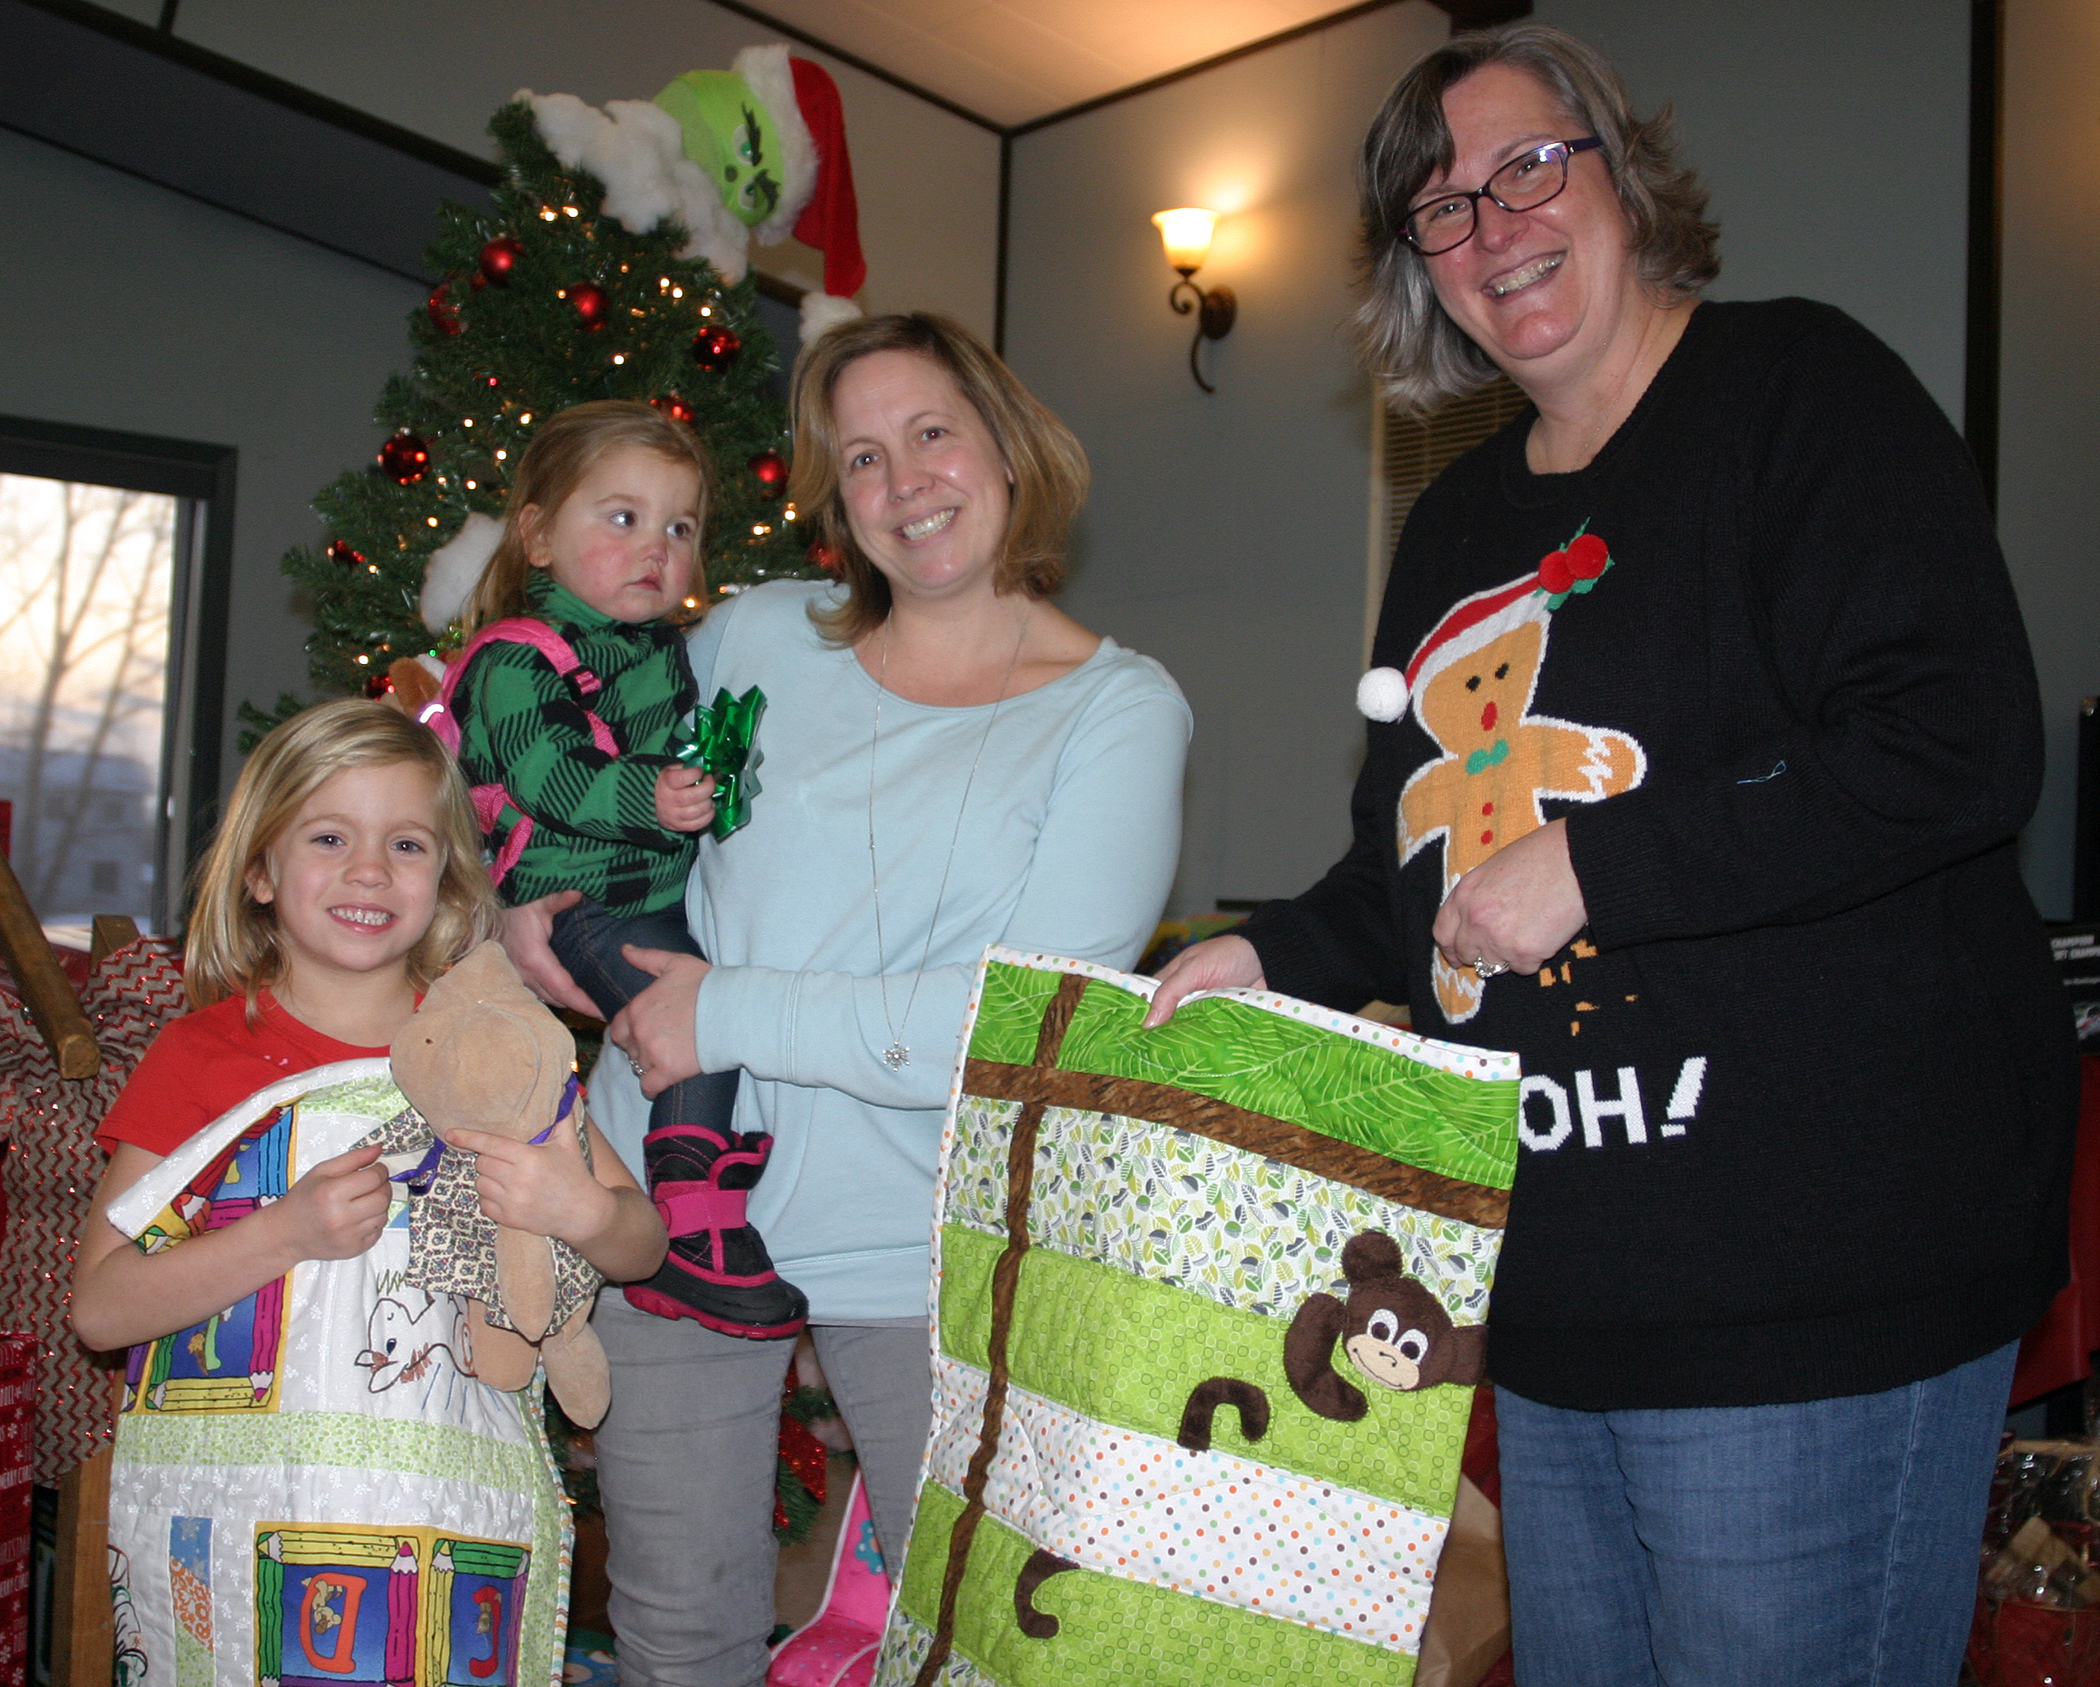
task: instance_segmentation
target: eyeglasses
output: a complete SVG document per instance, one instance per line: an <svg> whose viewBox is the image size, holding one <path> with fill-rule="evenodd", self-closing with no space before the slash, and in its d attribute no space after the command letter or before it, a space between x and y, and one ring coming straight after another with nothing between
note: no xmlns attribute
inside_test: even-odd
<svg viewBox="0 0 2100 1687"><path fill-rule="evenodd" d="M1602 147L1601 138L1592 137L1545 144L1522 154L1499 167L1479 190L1448 193L1418 204L1407 213L1403 231L1406 239L1424 256L1436 255L1462 245L1477 232L1477 201L1486 196L1506 211L1517 212L1535 208L1557 197L1566 186L1568 161L1572 155Z"/></svg>

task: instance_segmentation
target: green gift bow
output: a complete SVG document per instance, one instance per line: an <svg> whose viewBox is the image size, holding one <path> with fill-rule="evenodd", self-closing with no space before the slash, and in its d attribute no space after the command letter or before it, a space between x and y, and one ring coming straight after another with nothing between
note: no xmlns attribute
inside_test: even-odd
<svg viewBox="0 0 2100 1687"><path fill-rule="evenodd" d="M763 757L754 751L755 733L767 701L756 685L736 699L725 688L718 691L713 704L695 711L692 741L677 753L680 761L715 777L715 814L711 829L717 841L724 840L749 821L750 801L761 789L754 770Z"/></svg>

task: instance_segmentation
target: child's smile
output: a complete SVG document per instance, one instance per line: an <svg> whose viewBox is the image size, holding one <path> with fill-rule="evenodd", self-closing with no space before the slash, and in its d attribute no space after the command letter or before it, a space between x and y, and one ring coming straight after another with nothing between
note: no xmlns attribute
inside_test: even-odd
<svg viewBox="0 0 2100 1687"><path fill-rule="evenodd" d="M308 990L329 975L366 974L404 961L428 929L436 909L442 857L436 826L434 781L428 770L408 762L344 770L322 784L269 846L263 864L249 873L247 889L256 902L273 907L288 967Z"/></svg>

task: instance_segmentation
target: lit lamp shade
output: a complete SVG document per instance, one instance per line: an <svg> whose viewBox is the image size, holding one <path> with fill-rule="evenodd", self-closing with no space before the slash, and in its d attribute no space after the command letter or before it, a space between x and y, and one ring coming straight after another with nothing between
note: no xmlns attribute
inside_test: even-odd
<svg viewBox="0 0 2100 1687"><path fill-rule="evenodd" d="M1217 213L1201 208L1178 208L1157 212L1151 220L1159 228L1169 265L1186 276L1201 268L1207 258L1212 242Z"/></svg>

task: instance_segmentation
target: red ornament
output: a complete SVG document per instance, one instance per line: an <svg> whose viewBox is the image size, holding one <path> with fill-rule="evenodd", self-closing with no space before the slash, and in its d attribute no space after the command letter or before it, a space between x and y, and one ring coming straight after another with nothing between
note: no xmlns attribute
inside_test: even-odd
<svg viewBox="0 0 2100 1687"><path fill-rule="evenodd" d="M512 237L499 237L486 243L479 254L478 266L479 274L489 283L500 286L508 285L518 260L525 254L523 244Z"/></svg>
<svg viewBox="0 0 2100 1687"><path fill-rule="evenodd" d="M478 293L486 287L487 283L486 278L477 268L469 278L471 291Z"/></svg>
<svg viewBox="0 0 2100 1687"><path fill-rule="evenodd" d="M568 289L568 300L586 329L595 330L603 326L610 308L609 298L604 289L592 283L584 283Z"/></svg>
<svg viewBox="0 0 2100 1687"><path fill-rule="evenodd" d="M740 354L742 347L740 336L725 326L716 325L703 329L692 342L691 354L695 363L708 373L719 373L727 369Z"/></svg>
<svg viewBox="0 0 2100 1687"><path fill-rule="evenodd" d="M377 700L383 698L393 691L394 687L387 673L383 671L371 676L365 683L364 693L367 698Z"/></svg>
<svg viewBox="0 0 2100 1687"><path fill-rule="evenodd" d="M830 573L838 573L844 564L842 554L835 548L819 542L811 545L807 551L808 560L814 565Z"/></svg>
<svg viewBox="0 0 2100 1687"><path fill-rule="evenodd" d="M767 451L755 455L749 459L747 466L760 485L761 496L771 499L782 496L785 491L788 472L787 462L777 452Z"/></svg>
<svg viewBox="0 0 2100 1687"><path fill-rule="evenodd" d="M673 420L689 427L696 427L695 413L676 392L651 400L651 404Z"/></svg>
<svg viewBox="0 0 2100 1687"><path fill-rule="evenodd" d="M383 472L403 486L422 479L430 460L429 447L420 437L405 429L386 439L378 454L378 462Z"/></svg>
<svg viewBox="0 0 2100 1687"><path fill-rule="evenodd" d="M437 330L448 337L455 336L462 332L457 310L447 300L449 282L439 284L428 297L426 308L429 319Z"/></svg>
<svg viewBox="0 0 2100 1687"><path fill-rule="evenodd" d="M330 560L345 567L364 564L367 559L342 540L338 538L327 547L326 554Z"/></svg>

